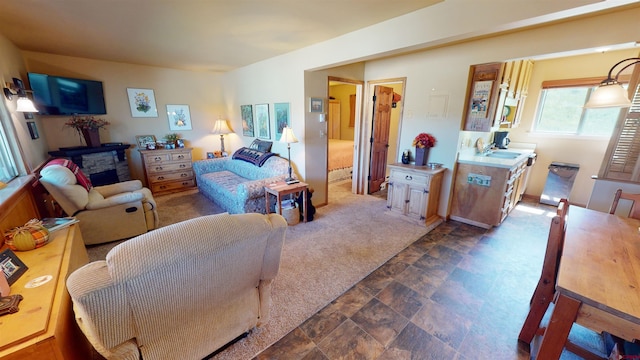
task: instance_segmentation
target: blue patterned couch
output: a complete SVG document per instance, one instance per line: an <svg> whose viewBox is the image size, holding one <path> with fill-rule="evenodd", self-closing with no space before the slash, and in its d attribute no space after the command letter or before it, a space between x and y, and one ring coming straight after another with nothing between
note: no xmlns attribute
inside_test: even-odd
<svg viewBox="0 0 640 360"><path fill-rule="evenodd" d="M196 176L197 185L201 193L231 214L243 213L266 213L264 186L277 181L283 181L288 175L288 161L278 156L271 156L260 166L238 159L230 157L219 158L196 161L193 166Z"/></svg>

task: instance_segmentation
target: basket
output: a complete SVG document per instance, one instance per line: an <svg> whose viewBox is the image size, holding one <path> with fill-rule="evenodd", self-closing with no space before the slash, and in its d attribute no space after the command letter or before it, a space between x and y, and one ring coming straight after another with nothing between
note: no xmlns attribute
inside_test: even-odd
<svg viewBox="0 0 640 360"><path fill-rule="evenodd" d="M282 209L282 215L286 220L288 225L295 225L299 223L300 221L300 212L298 207L294 207L290 208Z"/></svg>

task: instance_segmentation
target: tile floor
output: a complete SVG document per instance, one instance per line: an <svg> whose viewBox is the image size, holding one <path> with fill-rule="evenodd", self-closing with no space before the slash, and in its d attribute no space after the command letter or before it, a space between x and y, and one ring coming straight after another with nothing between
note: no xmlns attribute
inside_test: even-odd
<svg viewBox="0 0 640 360"><path fill-rule="evenodd" d="M412 244L279 341L258 355L256 359L452 359L529 359L529 348L518 343L517 336L528 311L530 298L539 277L551 217L555 211L555 207L529 202L522 202L499 227L487 230L453 221L441 225ZM571 336L575 341L597 348L603 348L599 337L587 330L574 327ZM561 359L580 359L565 351Z"/></svg>

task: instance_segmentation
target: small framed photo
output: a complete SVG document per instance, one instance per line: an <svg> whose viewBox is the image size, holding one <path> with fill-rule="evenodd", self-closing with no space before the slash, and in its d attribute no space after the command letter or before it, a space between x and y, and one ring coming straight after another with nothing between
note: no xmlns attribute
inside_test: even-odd
<svg viewBox="0 0 640 360"><path fill-rule="evenodd" d="M191 121L189 107L188 105L166 105L167 110L167 114L169 121L169 127L171 131L192 130L192 126Z"/></svg>
<svg viewBox="0 0 640 360"><path fill-rule="evenodd" d="M136 136L136 142L138 146L139 149L148 149L148 144L153 144L155 149L156 139L154 135L138 135L140 136Z"/></svg>
<svg viewBox="0 0 640 360"><path fill-rule="evenodd" d="M12 250L6 249L0 253L0 276L5 276L10 286L17 281L19 277L23 275L28 268L16 255Z"/></svg>
<svg viewBox="0 0 640 360"><path fill-rule="evenodd" d="M207 155L207 159L214 159L215 157L214 153L212 152L208 152L206 153Z"/></svg>
<svg viewBox="0 0 640 360"><path fill-rule="evenodd" d="M255 107L256 121L258 133L257 136L264 139L271 139L270 127L269 104L256 104Z"/></svg>
<svg viewBox="0 0 640 360"><path fill-rule="evenodd" d="M158 117L158 113L153 89L149 89L127 88L127 91L132 117Z"/></svg>
<svg viewBox="0 0 640 360"><path fill-rule="evenodd" d="M32 139L38 139L39 137L39 135L37 127L35 122L31 121L27 122L27 127L28 127L31 138Z"/></svg>
<svg viewBox="0 0 640 360"><path fill-rule="evenodd" d="M241 115L242 121L243 135L245 136L254 137L254 125L253 112L252 105L241 105Z"/></svg>
<svg viewBox="0 0 640 360"><path fill-rule="evenodd" d="M309 112L314 113L324 113L324 98L310 97L309 100Z"/></svg>
<svg viewBox="0 0 640 360"><path fill-rule="evenodd" d="M175 142L177 148L183 148L185 147L184 140L182 139L177 139Z"/></svg>

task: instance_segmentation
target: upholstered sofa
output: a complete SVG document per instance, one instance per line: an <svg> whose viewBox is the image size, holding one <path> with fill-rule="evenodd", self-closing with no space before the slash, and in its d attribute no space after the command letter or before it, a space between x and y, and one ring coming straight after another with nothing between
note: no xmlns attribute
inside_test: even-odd
<svg viewBox="0 0 640 360"><path fill-rule="evenodd" d="M202 194L230 213L234 214L255 212L260 213L266 213L265 204L265 194L264 189L265 185L279 181L284 181L288 175L288 160L271 153L265 153L255 150L251 153L256 154L255 161L249 161L238 156L238 151L231 157L217 158L197 161L193 163L193 168L196 175L197 186ZM265 154L271 154L265 159Z"/></svg>
<svg viewBox="0 0 640 360"><path fill-rule="evenodd" d="M117 245L106 256L106 260L92 262L74 271L68 278L66 284L72 300L77 323L96 350L107 359L202 359L229 342L268 320L271 301L271 285L278 272L287 225L285 219L277 214L232 214L224 213L200 217L160 228Z"/></svg>
<svg viewBox="0 0 640 360"><path fill-rule="evenodd" d="M44 166L40 173L39 181L68 216L72 216L78 219L85 245L104 243L136 236L158 227L159 221L156 203L150 190L142 185L139 179L101 186L92 186L90 181L74 163L64 159L53 159Z"/></svg>

